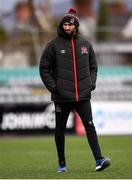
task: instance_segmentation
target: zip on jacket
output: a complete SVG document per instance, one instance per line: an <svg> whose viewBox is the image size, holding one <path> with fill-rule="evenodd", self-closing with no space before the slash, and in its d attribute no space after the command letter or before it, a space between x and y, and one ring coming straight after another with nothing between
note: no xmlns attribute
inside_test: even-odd
<svg viewBox="0 0 132 180"><path fill-rule="evenodd" d="M75 89L76 101L78 101L79 100L78 89L77 77L77 73L76 60L75 51L75 47L73 38L71 39L72 47L72 55L73 59L74 71L74 83Z"/></svg>

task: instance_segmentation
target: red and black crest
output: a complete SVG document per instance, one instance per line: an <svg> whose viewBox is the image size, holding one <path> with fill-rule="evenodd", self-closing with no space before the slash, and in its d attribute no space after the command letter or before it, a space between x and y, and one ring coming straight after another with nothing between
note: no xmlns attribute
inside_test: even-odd
<svg viewBox="0 0 132 180"><path fill-rule="evenodd" d="M88 54L88 50L87 47L81 47L81 54Z"/></svg>

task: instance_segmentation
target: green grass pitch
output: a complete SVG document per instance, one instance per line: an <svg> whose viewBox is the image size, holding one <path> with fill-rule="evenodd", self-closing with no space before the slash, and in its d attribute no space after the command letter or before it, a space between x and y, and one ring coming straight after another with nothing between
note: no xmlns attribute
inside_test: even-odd
<svg viewBox="0 0 132 180"><path fill-rule="evenodd" d="M0 179L47 179L81 179L132 179L132 136L99 136L100 145L102 149L103 156L109 156L112 161L112 165L107 169L101 172L95 172L95 163L85 136L80 137L76 136L66 136L66 157L68 169L68 173L58 174L56 173L57 167L57 161L56 150L54 142L54 137L52 136L42 137L12 137L14 138L5 137L0 138Z"/></svg>

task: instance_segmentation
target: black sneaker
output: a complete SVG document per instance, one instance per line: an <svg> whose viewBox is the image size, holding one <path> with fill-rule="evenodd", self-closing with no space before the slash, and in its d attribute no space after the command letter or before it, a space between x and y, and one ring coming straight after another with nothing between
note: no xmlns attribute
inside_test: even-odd
<svg viewBox="0 0 132 180"><path fill-rule="evenodd" d="M104 158L97 160L96 161L96 171L101 171L105 169L106 168L111 165L111 160L107 157L108 158Z"/></svg>
<svg viewBox="0 0 132 180"><path fill-rule="evenodd" d="M60 166L59 164L57 172L60 173L67 172L67 170L66 166Z"/></svg>

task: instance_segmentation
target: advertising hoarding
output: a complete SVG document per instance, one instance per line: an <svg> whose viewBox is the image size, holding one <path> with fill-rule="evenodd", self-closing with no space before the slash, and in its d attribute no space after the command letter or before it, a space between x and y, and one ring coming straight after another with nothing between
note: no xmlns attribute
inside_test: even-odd
<svg viewBox="0 0 132 180"><path fill-rule="evenodd" d="M132 134L132 102L124 102L126 101L116 102L117 101L108 102L102 101L104 102L92 102L93 120L98 134L101 135L127 135ZM76 133L81 135L85 134L85 132L79 117L80 116L76 115Z"/></svg>

